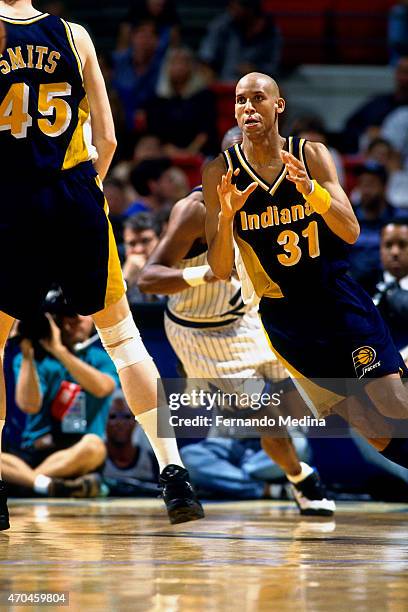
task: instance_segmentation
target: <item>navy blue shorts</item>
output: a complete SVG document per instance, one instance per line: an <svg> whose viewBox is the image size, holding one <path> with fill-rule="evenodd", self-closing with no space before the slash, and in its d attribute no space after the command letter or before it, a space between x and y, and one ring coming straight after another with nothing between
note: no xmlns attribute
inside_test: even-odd
<svg viewBox="0 0 408 612"><path fill-rule="evenodd" d="M260 313L263 325L276 355L281 358L293 376L300 379L304 378L314 381L317 385L342 396L350 395L350 384L353 389L363 388L370 380L394 373L398 373L404 377L408 375L408 371L400 354L394 344L388 329L370 298L352 278L344 274L314 294L302 295L279 299L263 298L260 304ZM358 385L352 381L359 381Z"/></svg>
<svg viewBox="0 0 408 612"><path fill-rule="evenodd" d="M69 170L46 176L25 175L0 185L0 191L2 199L0 211L0 310L20 319L37 312L52 283L60 285L69 304L79 314L92 314L118 301L125 291L117 250L108 216L108 207L96 173L91 162L87 162Z"/></svg>

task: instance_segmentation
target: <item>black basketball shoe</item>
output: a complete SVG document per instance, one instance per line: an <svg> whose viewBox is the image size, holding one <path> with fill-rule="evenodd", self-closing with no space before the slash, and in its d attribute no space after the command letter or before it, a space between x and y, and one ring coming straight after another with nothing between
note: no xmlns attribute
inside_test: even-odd
<svg viewBox="0 0 408 612"><path fill-rule="evenodd" d="M10 528L9 519L9 514L7 504L6 487L3 481L0 480L0 530L6 530Z"/></svg>
<svg viewBox="0 0 408 612"><path fill-rule="evenodd" d="M171 525L200 519L204 517L204 511L189 480L189 475L187 470L178 465L170 464L162 471L159 480L162 490L162 494L167 510Z"/></svg>
<svg viewBox="0 0 408 612"><path fill-rule="evenodd" d="M325 491L318 474L315 469L310 475L300 482L295 484L291 483L291 489L296 503L299 509L301 515L312 516L333 516L335 509L335 504L333 500L328 500L325 496Z"/></svg>

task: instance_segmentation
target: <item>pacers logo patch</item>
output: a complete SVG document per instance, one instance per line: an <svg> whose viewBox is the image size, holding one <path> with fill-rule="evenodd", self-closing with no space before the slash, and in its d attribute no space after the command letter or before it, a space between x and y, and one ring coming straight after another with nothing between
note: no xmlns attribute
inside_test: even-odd
<svg viewBox="0 0 408 612"><path fill-rule="evenodd" d="M380 361L374 363L376 359L376 351L372 347L368 346L363 346L353 351L352 356L355 370L356 374L359 379L363 377L366 373L381 365Z"/></svg>

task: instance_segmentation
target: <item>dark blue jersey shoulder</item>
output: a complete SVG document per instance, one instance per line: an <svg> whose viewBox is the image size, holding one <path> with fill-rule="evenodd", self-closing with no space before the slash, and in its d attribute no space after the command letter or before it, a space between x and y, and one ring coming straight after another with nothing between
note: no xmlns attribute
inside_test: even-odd
<svg viewBox="0 0 408 612"><path fill-rule="evenodd" d="M226 150L223 154L227 168L240 169L238 176L233 178L239 190L243 190L254 181L258 183L257 189L250 195L244 206L235 216L234 225L235 236L256 290L272 297L299 295L312 288L317 291L320 286L347 269L348 265L348 246L330 230L321 215L316 213L296 189L295 185L286 178L287 172L283 164L273 184L269 184L255 171L246 158L242 146L238 144ZM290 136L286 142L285 148L304 163L309 174L305 150L306 140ZM272 289L265 279L272 281L276 288Z"/></svg>
<svg viewBox="0 0 408 612"><path fill-rule="evenodd" d="M70 168L90 158L90 150L85 140L84 127L89 118L89 107L82 79L82 67L69 24L57 17L45 13L34 18L22 20L3 18L7 32L7 47L0 57L0 142L2 151L6 151L8 155L2 155L0 174L5 178L14 172L47 171L56 171Z"/></svg>

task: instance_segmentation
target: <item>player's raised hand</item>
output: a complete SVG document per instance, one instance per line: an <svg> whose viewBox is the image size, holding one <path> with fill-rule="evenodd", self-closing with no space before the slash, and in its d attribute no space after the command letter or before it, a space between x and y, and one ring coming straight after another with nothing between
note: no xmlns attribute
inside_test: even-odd
<svg viewBox="0 0 408 612"><path fill-rule="evenodd" d="M231 218L243 207L250 194L256 189L258 184L255 182L252 183L243 191L238 190L236 186L232 182L232 177L239 175L239 167L233 173L231 169L228 170L226 174L222 176L221 183L216 186L221 208L221 213L224 217Z"/></svg>
<svg viewBox="0 0 408 612"><path fill-rule="evenodd" d="M286 167L287 171L286 179L294 183L297 190L305 196L309 195L312 189L312 182L308 175L304 164L290 153L286 151L282 150L281 155L282 160Z"/></svg>

